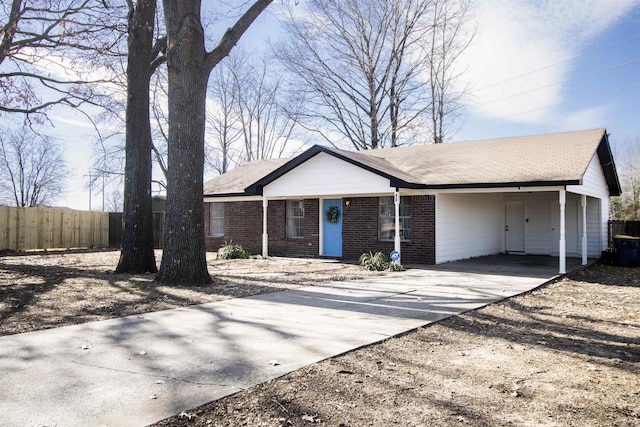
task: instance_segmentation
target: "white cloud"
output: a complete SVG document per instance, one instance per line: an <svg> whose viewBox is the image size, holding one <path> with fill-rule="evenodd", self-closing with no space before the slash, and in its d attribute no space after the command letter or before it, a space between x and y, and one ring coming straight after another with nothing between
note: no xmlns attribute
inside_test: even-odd
<svg viewBox="0 0 640 427"><path fill-rule="evenodd" d="M561 116L558 127L561 130L589 129L594 128L604 128L609 121L608 116L610 112L610 108L607 106L600 106L598 107L571 112Z"/></svg>
<svg viewBox="0 0 640 427"><path fill-rule="evenodd" d="M632 8L640 5L640 0L561 0L532 1L524 0L479 0L475 3L478 20L478 32L474 43L467 53L473 112L488 118L507 118L512 121L528 123L541 123L558 112L544 107L562 103L565 95L562 84L556 84L567 79L571 70L569 59L580 54L583 45L612 25Z"/></svg>

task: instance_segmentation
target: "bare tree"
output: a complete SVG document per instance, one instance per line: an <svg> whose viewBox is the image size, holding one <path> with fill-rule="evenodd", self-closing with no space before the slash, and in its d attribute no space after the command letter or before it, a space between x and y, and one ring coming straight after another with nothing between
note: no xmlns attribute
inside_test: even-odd
<svg viewBox="0 0 640 427"><path fill-rule="evenodd" d="M256 0L230 29L226 31L215 48L208 53L204 44L205 39L201 19L201 2L197 0L185 0L181 1L163 0L167 40L168 95L169 125L167 198L162 262L156 280L162 283L177 284L203 285L212 282L207 269L204 239L204 205L202 201L204 162L204 141L207 83L212 70L231 50L248 28L272 0Z"/></svg>
<svg viewBox="0 0 640 427"><path fill-rule="evenodd" d="M4 203L14 203L18 207L33 207L52 202L63 192L68 172L61 148L52 138L44 136L28 127L24 127L17 131L0 134L0 197Z"/></svg>
<svg viewBox="0 0 640 427"><path fill-rule="evenodd" d="M41 121L47 110L54 105L64 105L74 108L79 108L87 104L98 105L109 108L112 99L103 86L112 79L92 77L92 73L101 67L107 57L113 55L112 48L124 34L116 18L122 5L108 5L106 0L11 0L0 4L0 113L19 113L39 116Z"/></svg>
<svg viewBox="0 0 640 427"><path fill-rule="evenodd" d="M116 273L134 273L157 272L154 252L153 235L153 223L151 193L152 167L151 154L153 146L151 131L149 106L150 102L149 94L151 77L157 67L165 61L166 38L162 37L154 41L154 30L156 7L156 0L138 0L135 6L132 0L128 0L129 11L128 18L127 108L126 113L125 174L122 249Z"/></svg>
<svg viewBox="0 0 640 427"><path fill-rule="evenodd" d="M213 71L209 84L209 94L214 106L207 112L207 122L213 131L211 137L213 142L207 154L207 160L213 169L221 173L227 172L230 165L242 164L254 160L281 157L287 148L288 142L293 138L299 107L284 99L286 94L282 87L283 83L282 78L269 67L266 60L240 50L236 50Z"/></svg>
<svg viewBox="0 0 640 427"><path fill-rule="evenodd" d="M292 13L287 17L286 28L289 36L288 41L278 49L277 54L287 68L293 72L295 93L304 94L306 109L301 118L302 125L316 132L330 144L337 146L348 143L358 150L399 146L423 141L428 117L435 101L429 94L431 61L426 59L425 40L433 40L435 31L434 20L445 18L445 14L436 15L434 0L345 0L340 2L332 0L309 0L306 14ZM454 0L440 0L449 3Z"/></svg>
<svg viewBox="0 0 640 427"><path fill-rule="evenodd" d="M295 125L295 110L286 111L282 103L281 97L282 91L280 78L269 76L267 63L261 60L259 64L250 63L245 57L244 62L232 69L233 77L239 92L237 107L238 109L244 147L242 155L242 163L260 159L267 159L282 156L292 135Z"/></svg>
<svg viewBox="0 0 640 427"><path fill-rule="evenodd" d="M123 212L123 196L119 189L115 189L109 193L108 193L106 201L106 210L109 212Z"/></svg>
<svg viewBox="0 0 640 427"><path fill-rule="evenodd" d="M238 111L239 99L241 92L237 79L234 75L233 70L236 66L237 57L233 55L224 62L220 64L213 70L209 85L209 96L215 104L207 110L207 124L211 131L207 135L208 142L206 146L206 160L208 168L220 174L225 174L229 169L230 165L237 164L240 160L240 153L237 147L241 140L243 134L240 115Z"/></svg>
<svg viewBox="0 0 640 427"><path fill-rule="evenodd" d="M470 25L470 0L430 0L433 2L430 43L423 45L424 58L428 65L429 71L429 85L431 101L430 110L431 125L430 129L434 143L442 143L455 130L466 93L466 88L460 86L460 77L463 72L458 65L460 55L465 51L472 41L475 34L475 27Z"/></svg>
<svg viewBox="0 0 640 427"><path fill-rule="evenodd" d="M161 173L161 177L152 181L164 190L166 190L167 172L167 154L168 132L167 101L167 78L163 68L156 69L152 79L151 98L151 107L153 122L151 127L152 143L152 158L155 164Z"/></svg>
<svg viewBox="0 0 640 427"><path fill-rule="evenodd" d="M640 220L640 136L634 139L628 139L617 151L617 165L623 192L620 197L612 199L612 217L623 220Z"/></svg>
<svg viewBox="0 0 640 427"><path fill-rule="evenodd" d="M152 191L166 191L166 182L167 168L166 164L167 152L167 129L168 125L166 111L166 74L163 67L157 67L151 77L149 97L150 101L151 127ZM126 114L122 116L110 116L109 127L113 130L108 135L104 131L95 142L94 147L93 169L106 176L109 182L124 181L126 157L125 147L126 137ZM122 91L123 99L126 95L126 84ZM156 30L156 39L161 38L160 33ZM126 108L124 104L122 109L126 112ZM136 121L135 124L145 124Z"/></svg>

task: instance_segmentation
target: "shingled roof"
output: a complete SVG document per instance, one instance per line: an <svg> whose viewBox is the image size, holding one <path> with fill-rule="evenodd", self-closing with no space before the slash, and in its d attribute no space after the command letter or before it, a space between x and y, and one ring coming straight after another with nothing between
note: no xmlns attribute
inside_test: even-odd
<svg viewBox="0 0 640 427"><path fill-rule="evenodd" d="M402 147L353 152L315 145L300 155L286 159L252 162L207 182L205 186L205 196L227 195L252 195L261 194L261 188L320 153L325 153L389 179L391 187L426 189L509 187L524 186L580 185L593 156L598 155L611 195L620 195L620 187L605 129L588 130L450 143Z"/></svg>

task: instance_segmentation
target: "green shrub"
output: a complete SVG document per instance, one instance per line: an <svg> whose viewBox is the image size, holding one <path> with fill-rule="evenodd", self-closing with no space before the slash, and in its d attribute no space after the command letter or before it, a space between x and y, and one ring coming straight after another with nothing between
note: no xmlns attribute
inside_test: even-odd
<svg viewBox="0 0 640 427"><path fill-rule="evenodd" d="M387 270L392 272L395 271L404 271L404 267L401 264L393 262L390 262L387 268Z"/></svg>
<svg viewBox="0 0 640 427"><path fill-rule="evenodd" d="M220 247L218 251L218 258L223 259L246 259L250 258L250 254L242 245L238 244L233 244L224 242L226 243Z"/></svg>
<svg viewBox="0 0 640 427"><path fill-rule="evenodd" d="M393 262L381 251L374 253L371 250L370 252L362 254L359 259L358 264L364 268L371 271L381 271L385 270L392 271L403 271L404 269L401 265Z"/></svg>
<svg viewBox="0 0 640 427"><path fill-rule="evenodd" d="M380 271L385 270L388 266L389 262L389 258L382 252L378 252L374 253L370 251L367 253L363 253L359 259L359 265L368 270L373 271Z"/></svg>

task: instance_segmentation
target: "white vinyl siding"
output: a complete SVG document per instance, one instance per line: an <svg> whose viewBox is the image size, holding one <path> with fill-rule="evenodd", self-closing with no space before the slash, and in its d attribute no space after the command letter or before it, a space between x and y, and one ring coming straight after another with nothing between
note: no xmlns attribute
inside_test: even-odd
<svg viewBox="0 0 640 427"><path fill-rule="evenodd" d="M224 203L217 202L209 203L210 211L210 236L217 237L224 236Z"/></svg>
<svg viewBox="0 0 640 427"><path fill-rule="evenodd" d="M589 257L598 258L601 256L601 251L606 248L608 243L606 238L608 231L608 226L603 235L601 228L601 217L602 213L600 207L601 200L589 197L587 197L587 245L588 247L587 252ZM608 211L606 215L608 216Z"/></svg>
<svg viewBox="0 0 640 427"><path fill-rule="evenodd" d="M286 222L287 238L304 238L304 204L303 200L287 200L286 205Z"/></svg>
<svg viewBox="0 0 640 427"><path fill-rule="evenodd" d="M580 256L581 245L580 240L581 232L582 214L579 208L580 202L580 196L572 194L567 194L565 209L565 230L566 252L566 256L576 257ZM559 255L560 223L560 208L559 203L557 200L552 206L551 214L552 236L553 249L551 254L555 256Z"/></svg>
<svg viewBox="0 0 640 427"><path fill-rule="evenodd" d="M436 199L436 263L440 263L480 256L500 253L503 249L504 235L504 204L501 194L437 194Z"/></svg>
<svg viewBox="0 0 640 427"><path fill-rule="evenodd" d="M606 249L608 244L607 240L609 212L609 191L598 156L595 153L583 177L582 185L576 186L567 186L567 190L572 192L589 196L587 204L588 218L588 254L592 257L599 257L602 250ZM589 205L596 204L599 206L593 208ZM594 231L594 226L598 228L597 232ZM592 236L599 236L593 239ZM597 225L594 221L598 221Z"/></svg>
<svg viewBox="0 0 640 427"><path fill-rule="evenodd" d="M567 191L580 194L585 194L592 197L603 198L609 198L609 193L607 183L597 154L594 155L584 175L583 174L582 185L577 186L571 185L567 186Z"/></svg>
<svg viewBox="0 0 640 427"><path fill-rule="evenodd" d="M354 165L324 153L320 153L290 171L263 188L263 195L268 198L281 197L324 196L392 193L395 189L390 187L389 179L385 178Z"/></svg>

